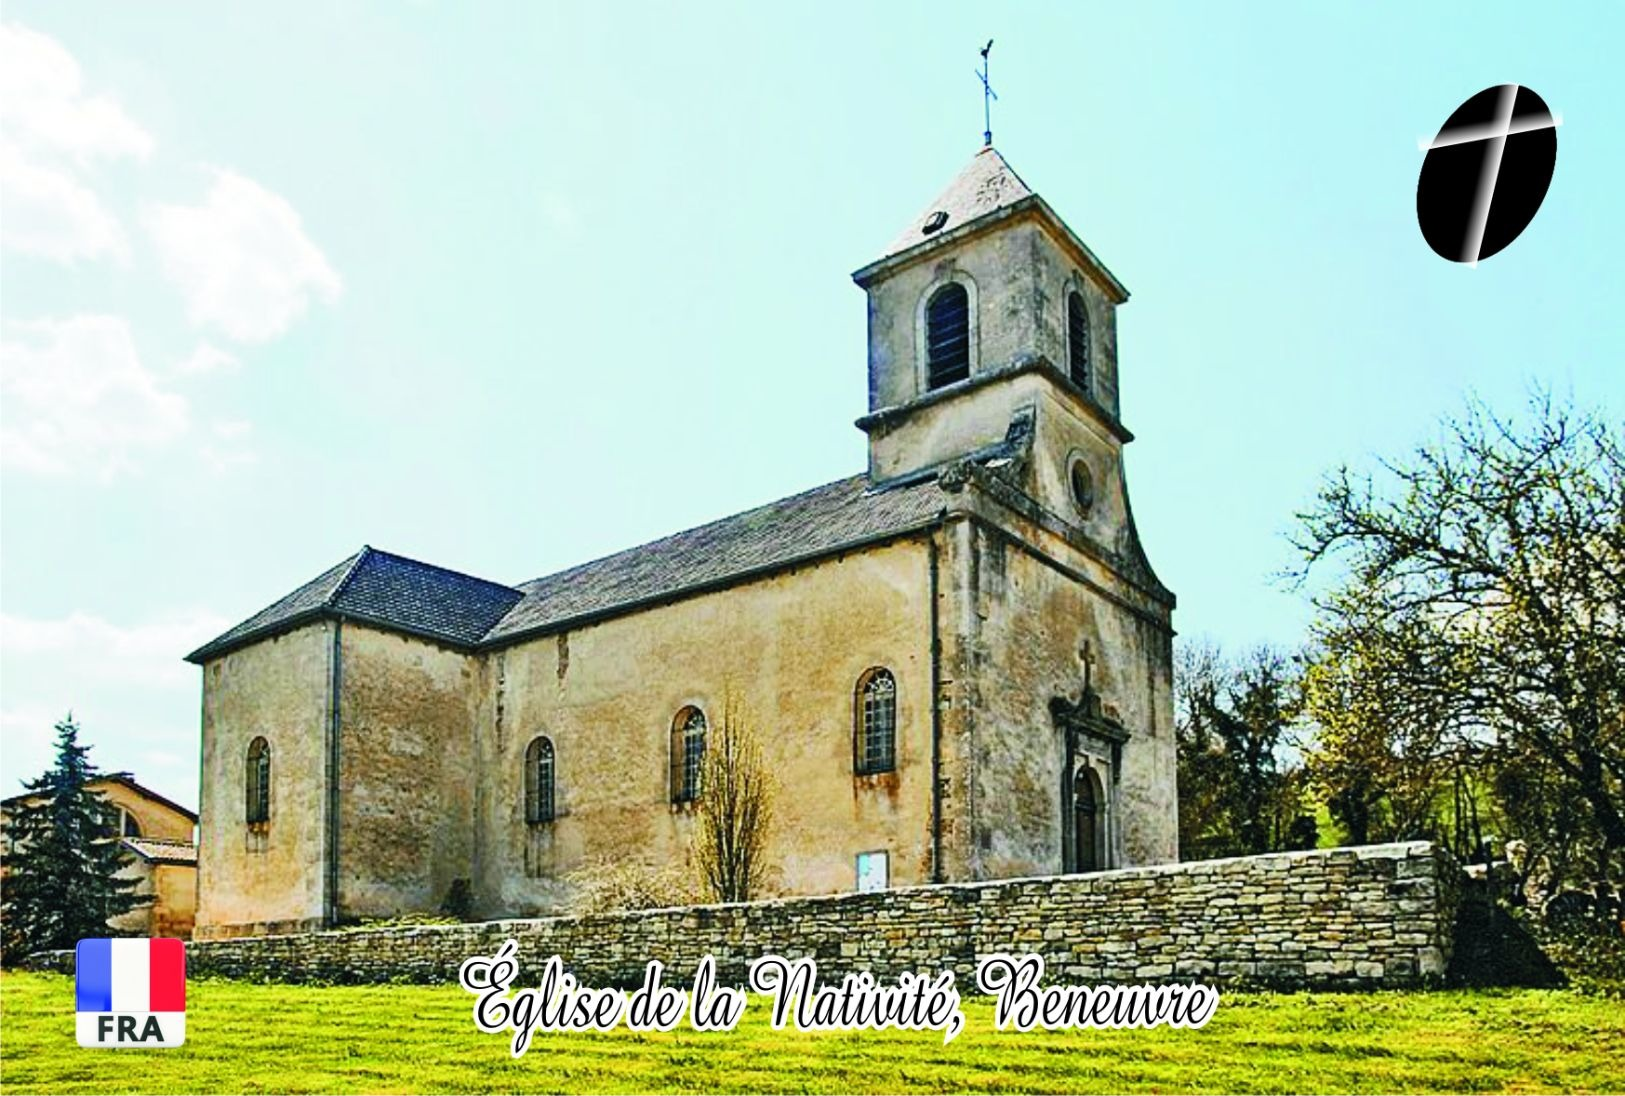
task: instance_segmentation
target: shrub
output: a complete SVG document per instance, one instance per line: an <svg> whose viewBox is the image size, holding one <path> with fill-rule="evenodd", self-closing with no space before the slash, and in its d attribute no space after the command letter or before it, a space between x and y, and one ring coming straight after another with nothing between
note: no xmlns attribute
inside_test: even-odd
<svg viewBox="0 0 1625 1096"><path fill-rule="evenodd" d="M686 862L669 862L659 865L651 865L635 859L600 858L567 875L566 880L573 888L568 911L578 916L696 904L704 900L696 875Z"/></svg>

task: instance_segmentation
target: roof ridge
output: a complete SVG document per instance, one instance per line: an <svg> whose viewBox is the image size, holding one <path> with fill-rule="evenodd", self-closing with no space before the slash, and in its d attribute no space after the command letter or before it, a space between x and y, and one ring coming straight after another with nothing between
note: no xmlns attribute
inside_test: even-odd
<svg viewBox="0 0 1625 1096"><path fill-rule="evenodd" d="M340 580L336 583L328 596L320 603L323 607L331 609L336 607L339 597L357 573L363 561L376 551L369 545L363 544L362 548L351 557L350 565Z"/></svg>
<svg viewBox="0 0 1625 1096"><path fill-rule="evenodd" d="M467 580L510 592L520 592L517 587L465 571L394 552L366 545L357 556L356 563L335 588L333 595L326 604L331 607L335 606L360 570L361 563L366 559L380 558L423 568L445 574L454 575Z"/></svg>

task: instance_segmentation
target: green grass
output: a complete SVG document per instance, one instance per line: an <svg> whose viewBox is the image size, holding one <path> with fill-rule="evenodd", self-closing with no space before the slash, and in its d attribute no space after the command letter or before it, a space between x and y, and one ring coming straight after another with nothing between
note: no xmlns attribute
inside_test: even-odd
<svg viewBox="0 0 1625 1096"><path fill-rule="evenodd" d="M766 1002L755 997L733 1033L540 1035L525 1057L511 1060L504 1036L480 1034L470 1021L471 996L455 986L294 987L202 980L188 984L187 1044L174 1050L91 1050L75 1045L71 978L10 972L0 977L0 1092L457 1092L472 1091L653 1092L1100 1091L1168 1092L1625 1091L1625 1023L1619 1002L1558 990L1226 996L1209 1026L1199 1031L1092 1031L1001 1033L993 1031L990 1001L966 1000L966 1030L946 1048L934 1032L779 1033L768 1027Z"/></svg>

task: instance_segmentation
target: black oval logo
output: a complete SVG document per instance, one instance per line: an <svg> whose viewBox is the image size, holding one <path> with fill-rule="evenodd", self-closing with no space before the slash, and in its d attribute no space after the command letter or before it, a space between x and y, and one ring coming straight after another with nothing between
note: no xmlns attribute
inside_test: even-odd
<svg viewBox="0 0 1625 1096"><path fill-rule="evenodd" d="M1515 240L1534 218L1546 194L1555 167L1557 121L1539 94L1517 84L1507 84L1485 89L1464 102L1451 116L1428 147L1419 178L1416 199L1418 223L1426 241L1439 256L1457 262L1473 263L1498 253Z"/></svg>

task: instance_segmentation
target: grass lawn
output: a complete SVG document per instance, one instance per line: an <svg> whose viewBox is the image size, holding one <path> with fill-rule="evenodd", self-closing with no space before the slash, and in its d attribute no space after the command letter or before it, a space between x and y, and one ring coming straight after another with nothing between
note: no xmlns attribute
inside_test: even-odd
<svg viewBox="0 0 1625 1096"><path fill-rule="evenodd" d="M1625 1016L1620 1002L1560 990L1226 996L1206 1029L995 1033L989 1000L966 999L966 1030L946 1048L936 1032L779 1033L768 1027L766 1002L753 996L740 1026L732 1033L565 1035L540 1033L524 1058L510 1059L505 1036L480 1034L470 1019L471 996L455 986L292 987L203 980L188 985L187 1044L177 1049L102 1051L75 1045L72 979L56 975L10 973L0 976L0 1092L458 1092L465 1091L660 1092L1213 1091L1218 1092L1625 1091Z"/></svg>

